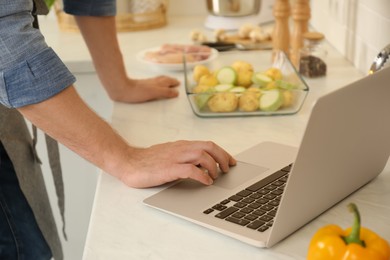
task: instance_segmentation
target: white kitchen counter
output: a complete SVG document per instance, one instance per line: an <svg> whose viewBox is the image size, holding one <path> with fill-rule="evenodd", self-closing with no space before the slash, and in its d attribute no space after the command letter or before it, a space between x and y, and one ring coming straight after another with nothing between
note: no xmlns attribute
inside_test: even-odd
<svg viewBox="0 0 390 260"><path fill-rule="evenodd" d="M352 223L352 217L345 205L351 201L356 202L360 209L364 225L374 230L390 242L390 170L388 166L380 176L272 248L268 249L258 249L186 221L148 207L142 204L143 199L164 188L134 189L127 187L116 179L104 173L100 174L84 254L83 260L113 259L304 259L310 239L318 228L331 222L346 227ZM226 149L232 154L236 154L262 141L273 141L298 146L313 103L318 97L364 76L329 45L328 74L325 78L306 80L311 90L300 112L290 116L203 119L194 115L186 98L183 83L180 87L180 96L174 99L157 101L140 104L129 104L115 103L112 116L112 126L131 144L144 147L159 143L181 139L198 140L212 140ZM171 17L168 26L155 30L120 34L119 37L126 62L129 74L136 77L147 77L162 73L154 70L136 60L135 54L144 49L156 46L166 42L189 43L189 32L194 28L201 28L204 17ZM67 44L66 48L56 50L62 58L75 69L88 69L89 56L85 54L86 47L79 44L73 48L68 47L81 39L79 35L58 35L58 40L53 33L49 41L60 45ZM183 73L169 72L168 74L183 81ZM47 33L51 34L48 26ZM63 36L67 39L62 42Z"/></svg>

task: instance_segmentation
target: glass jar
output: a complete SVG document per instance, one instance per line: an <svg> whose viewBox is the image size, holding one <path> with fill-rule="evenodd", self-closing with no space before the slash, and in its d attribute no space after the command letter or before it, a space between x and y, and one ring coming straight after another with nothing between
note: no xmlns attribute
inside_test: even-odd
<svg viewBox="0 0 390 260"><path fill-rule="evenodd" d="M299 71L303 76L312 78L317 77L325 76L327 69L326 60L327 52L323 45L324 35L318 32L306 32L303 36L304 41L304 45L300 52Z"/></svg>

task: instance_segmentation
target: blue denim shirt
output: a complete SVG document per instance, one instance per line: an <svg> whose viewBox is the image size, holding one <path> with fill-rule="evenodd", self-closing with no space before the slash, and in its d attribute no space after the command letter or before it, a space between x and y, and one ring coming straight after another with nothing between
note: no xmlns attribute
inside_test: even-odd
<svg viewBox="0 0 390 260"><path fill-rule="evenodd" d="M51 48L46 44L43 36L40 31L32 27L33 17L32 18L33 0L0 0L0 104L11 108L16 108L31 104L39 103L57 94L75 82L75 78ZM65 12L75 15L98 16L111 16L115 15L116 9L116 0L64 0L64 8Z"/></svg>

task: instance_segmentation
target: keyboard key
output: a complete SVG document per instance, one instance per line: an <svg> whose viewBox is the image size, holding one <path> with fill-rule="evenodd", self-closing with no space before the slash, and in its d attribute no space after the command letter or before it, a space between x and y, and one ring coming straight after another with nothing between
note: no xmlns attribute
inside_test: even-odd
<svg viewBox="0 0 390 260"><path fill-rule="evenodd" d="M250 214L251 215L248 215L244 216L244 220L245 219L252 221L258 218L258 216Z"/></svg>
<svg viewBox="0 0 390 260"><path fill-rule="evenodd" d="M234 207L230 207L221 212L215 215L215 217L223 219L230 215L239 210L239 209Z"/></svg>
<svg viewBox="0 0 390 260"><path fill-rule="evenodd" d="M264 189L269 190L274 190L278 187L276 186L275 186L271 184L271 185L266 186Z"/></svg>
<svg viewBox="0 0 390 260"><path fill-rule="evenodd" d="M250 186L245 190L248 190L254 192L258 190L275 180L276 180L281 177L285 175L287 173L284 171L278 171L273 174L272 174L261 180Z"/></svg>
<svg viewBox="0 0 390 260"><path fill-rule="evenodd" d="M228 207L220 204L217 204L212 207L213 209L221 211L227 208Z"/></svg>
<svg viewBox="0 0 390 260"><path fill-rule="evenodd" d="M256 199L261 198L262 195L258 193L254 193L252 194L248 197Z"/></svg>
<svg viewBox="0 0 390 260"><path fill-rule="evenodd" d="M252 203L247 206L254 209L255 209L259 208L261 205L262 204L256 203Z"/></svg>
<svg viewBox="0 0 390 260"><path fill-rule="evenodd" d="M268 194L270 191L271 190L262 189L260 190L259 190L255 193L262 195Z"/></svg>
<svg viewBox="0 0 390 260"><path fill-rule="evenodd" d="M250 195L251 193L252 195L252 192L247 190L243 190L236 194L237 195L242 197L246 197Z"/></svg>
<svg viewBox="0 0 390 260"><path fill-rule="evenodd" d="M265 225L263 226L262 226L258 229L257 230L261 232L262 232L266 231L269 227Z"/></svg>
<svg viewBox="0 0 390 260"><path fill-rule="evenodd" d="M273 217L272 216L264 215L259 218L259 219L264 221L267 222L273 219Z"/></svg>
<svg viewBox="0 0 390 260"><path fill-rule="evenodd" d="M268 194L262 197L265 199L272 200L273 199L277 196L272 194Z"/></svg>
<svg viewBox="0 0 390 260"><path fill-rule="evenodd" d="M272 210L268 212L267 215L269 215L275 217L276 213L276 210Z"/></svg>
<svg viewBox="0 0 390 260"><path fill-rule="evenodd" d="M261 209L267 211L269 211L273 209L274 207L270 205L267 204L263 206L259 209Z"/></svg>
<svg viewBox="0 0 390 260"><path fill-rule="evenodd" d="M269 199L263 198L256 200L256 202L260 204L265 204L269 202Z"/></svg>
<svg viewBox="0 0 390 260"><path fill-rule="evenodd" d="M281 196L277 196L274 200L280 201L281 200Z"/></svg>
<svg viewBox="0 0 390 260"><path fill-rule="evenodd" d="M214 210L210 208L202 212L205 214L209 214L213 212Z"/></svg>
<svg viewBox="0 0 390 260"><path fill-rule="evenodd" d="M241 196L234 195L230 197L229 196L229 200L231 200L237 202L243 199Z"/></svg>
<svg viewBox="0 0 390 260"><path fill-rule="evenodd" d="M231 201L228 199L226 199L222 201L221 200L220 204L225 205L229 203Z"/></svg>
<svg viewBox="0 0 390 260"><path fill-rule="evenodd" d="M232 217L239 218L244 218L242 217L246 216L246 214L241 212L237 212L233 214Z"/></svg>
<svg viewBox="0 0 390 260"><path fill-rule="evenodd" d="M254 210L252 209L247 207L242 209L239 211L247 214L252 212Z"/></svg>
<svg viewBox="0 0 390 260"><path fill-rule="evenodd" d="M250 221L243 219L239 219L231 217L229 217L225 219L228 220L226 221L232 222L236 224L238 224L242 226L244 226L250 223Z"/></svg>
<svg viewBox="0 0 390 260"><path fill-rule="evenodd" d="M270 201L269 204L270 205L276 207L278 206L280 202L276 200L272 200L274 201Z"/></svg>
<svg viewBox="0 0 390 260"><path fill-rule="evenodd" d="M290 172L292 167L292 164L291 164L287 166L281 169L281 170L286 172Z"/></svg>
<svg viewBox="0 0 390 260"><path fill-rule="evenodd" d="M265 224L265 222L258 220L256 220L254 221L248 225L246 226L249 228L253 229L257 229L261 226Z"/></svg>
<svg viewBox="0 0 390 260"><path fill-rule="evenodd" d="M246 203L251 203L255 201L255 199L247 197L248 198L244 198L241 202Z"/></svg>
<svg viewBox="0 0 390 260"><path fill-rule="evenodd" d="M274 195L281 195L283 192L283 190L279 189L278 189L271 191L271 194Z"/></svg>
<svg viewBox="0 0 390 260"><path fill-rule="evenodd" d="M246 207L248 205L245 203L238 202L234 204L235 207L242 208Z"/></svg>
<svg viewBox="0 0 390 260"><path fill-rule="evenodd" d="M252 213L258 215L259 216L263 215L267 212L266 211L258 209L259 210L256 210Z"/></svg>
<svg viewBox="0 0 390 260"><path fill-rule="evenodd" d="M276 186L280 186L284 184L285 183L278 180L272 183L272 184Z"/></svg>
<svg viewBox="0 0 390 260"><path fill-rule="evenodd" d="M284 182L286 182L288 178L289 177L285 176L281 178L280 177L279 181Z"/></svg>

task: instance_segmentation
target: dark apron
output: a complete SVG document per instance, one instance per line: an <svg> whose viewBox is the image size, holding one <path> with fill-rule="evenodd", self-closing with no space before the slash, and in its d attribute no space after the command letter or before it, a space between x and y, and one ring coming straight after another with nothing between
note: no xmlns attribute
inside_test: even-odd
<svg viewBox="0 0 390 260"><path fill-rule="evenodd" d="M16 109L8 109L0 104L0 140L12 162L21 188L33 212L38 225L42 232L45 239L49 245L55 259L63 259L63 254L60 241L49 200L43 176L40 165L40 161L35 150L36 138L32 139L26 123L21 114ZM63 217L64 199L61 171L53 172L59 205L62 209L61 213ZM47 146L49 157L57 157L58 152L58 148L49 141ZM60 167L59 163L53 162L54 168Z"/></svg>

